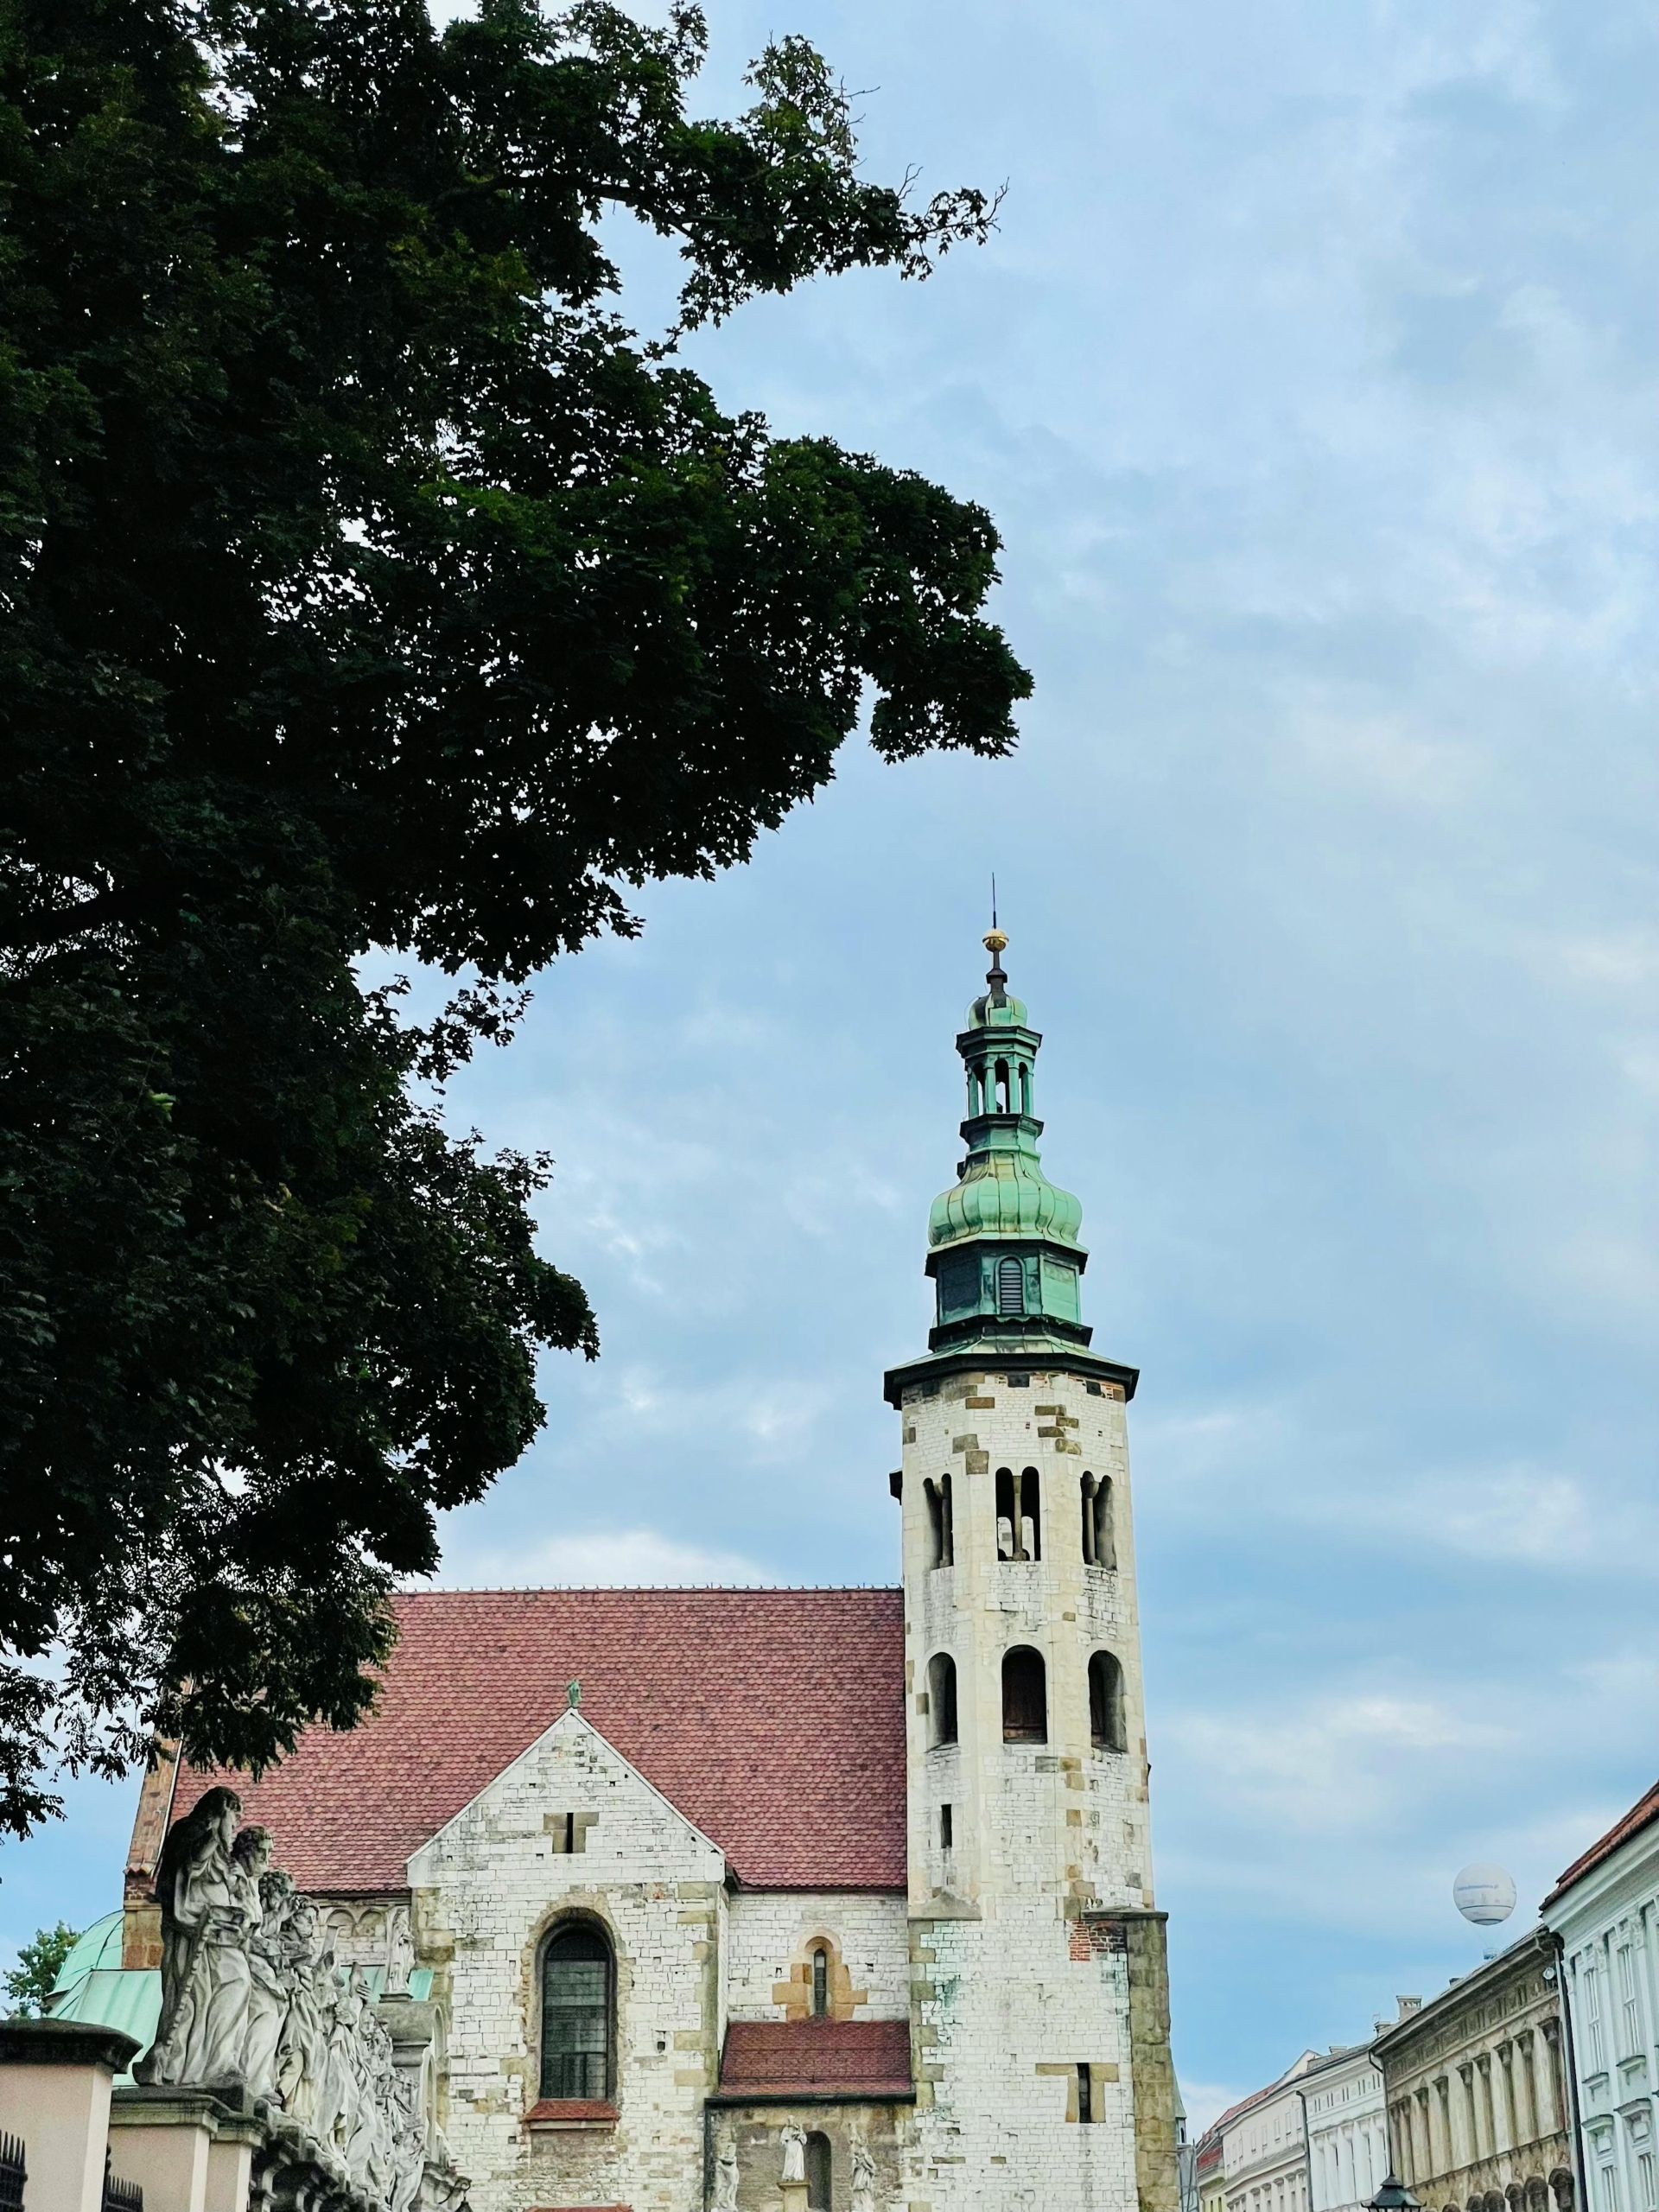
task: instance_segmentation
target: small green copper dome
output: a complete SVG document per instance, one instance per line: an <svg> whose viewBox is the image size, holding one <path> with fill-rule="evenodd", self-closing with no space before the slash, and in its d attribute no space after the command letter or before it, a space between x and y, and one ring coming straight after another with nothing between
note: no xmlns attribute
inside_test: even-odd
<svg viewBox="0 0 1659 2212"><path fill-rule="evenodd" d="M1001 969L1001 954L1008 942L1004 933L994 928L983 941L993 957L993 969L987 979L992 988L971 1003L968 1014L969 1030L1028 1027L1026 1003L1005 991L1006 977Z"/></svg>

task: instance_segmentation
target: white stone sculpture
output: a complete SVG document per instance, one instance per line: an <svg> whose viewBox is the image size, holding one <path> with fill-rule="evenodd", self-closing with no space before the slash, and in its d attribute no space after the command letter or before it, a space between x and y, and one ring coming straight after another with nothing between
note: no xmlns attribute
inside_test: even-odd
<svg viewBox="0 0 1659 2212"><path fill-rule="evenodd" d="M220 2077L204 2068L238 2048L245 2019L249 1974L245 1945L249 1913L245 1874L232 1856L241 1800L229 1789L215 1788L207 1791L189 1815L168 1833L158 1867L156 1887L162 1919L162 2011L155 2044L136 2073L145 2082L211 2082Z"/></svg>
<svg viewBox="0 0 1659 2212"><path fill-rule="evenodd" d="M251 1980L245 2053L245 2083L251 2097L270 2097L276 2090L278 2050L291 1999L283 1960L283 1928L296 1894L291 1878L279 1870L266 1870L259 1878L258 1891L262 1909L261 1923L253 1930L249 1948ZM245 1828L237 1840L239 1847L242 1837L253 1832Z"/></svg>
<svg viewBox="0 0 1659 2212"><path fill-rule="evenodd" d="M156 2043L136 2072L147 2083L238 2089L271 2130L268 2152L290 2174L309 2164L315 2182L283 2181L282 2200L327 2202L370 2203L392 2212L461 2212L467 2187L427 2120L419 2088L398 2060L359 1966L342 1973L325 1937L318 1906L270 1862L270 1836L260 1826L237 1827L240 1802L229 1789L213 1788L168 1834L158 1868L156 1893L162 1908L163 2005Z"/></svg>
<svg viewBox="0 0 1659 2212"><path fill-rule="evenodd" d="M851 2158L851 2212L875 2212L876 2173L874 2157L861 2136L853 2141Z"/></svg>
<svg viewBox="0 0 1659 2212"><path fill-rule="evenodd" d="M388 1916L386 1967L385 1990L387 1995L408 1991L410 1973L415 1966L415 1955L410 1933L408 1910L400 1905L391 1909Z"/></svg>
<svg viewBox="0 0 1659 2212"><path fill-rule="evenodd" d="M738 2156L735 2139L730 2126L721 2128L717 2141L711 2212L737 2212L739 2178Z"/></svg>
<svg viewBox="0 0 1659 2212"><path fill-rule="evenodd" d="M782 2160L780 2181L786 2185L792 2183L804 2184L806 2179L805 2168L806 2133L798 2123L791 2121L783 2127L780 2136Z"/></svg>

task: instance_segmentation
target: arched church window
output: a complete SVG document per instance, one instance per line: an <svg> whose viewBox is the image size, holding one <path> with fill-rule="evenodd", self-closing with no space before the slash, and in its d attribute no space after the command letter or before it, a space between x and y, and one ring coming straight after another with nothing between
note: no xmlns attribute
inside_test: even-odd
<svg viewBox="0 0 1659 2212"><path fill-rule="evenodd" d="M928 1669L928 1695L931 1745L955 1744L957 1740L957 1668L953 1656L945 1653L938 1653L930 1660Z"/></svg>
<svg viewBox="0 0 1659 2212"><path fill-rule="evenodd" d="M813 1950L811 1956L811 2010L815 2017L827 2017L830 2003L830 1963L828 1950L821 1945Z"/></svg>
<svg viewBox="0 0 1659 2212"><path fill-rule="evenodd" d="M541 2096L547 2099L608 2100L612 2093L614 1989L613 1958L607 1940L598 1928L584 1923L559 1930L549 1941L543 1954Z"/></svg>
<svg viewBox="0 0 1659 2212"><path fill-rule="evenodd" d="M945 1473L937 1484L930 1478L924 1485L929 1522L929 1565L935 1567L952 1565L953 1561L953 1533L951 1517L950 1477Z"/></svg>
<svg viewBox="0 0 1659 2212"><path fill-rule="evenodd" d="M1041 1558L1041 1536L1039 1472L1035 1467L1027 1467L1023 1471L1020 1484L1019 1557L1035 1561Z"/></svg>
<svg viewBox="0 0 1659 2212"><path fill-rule="evenodd" d="M1099 1649L1091 1656L1089 1664L1090 1710L1091 1738L1096 1747L1121 1752L1127 1748L1122 1673L1120 1662L1112 1653Z"/></svg>
<svg viewBox="0 0 1659 2212"><path fill-rule="evenodd" d="M1005 1655L1002 1670L1003 1735L1006 1743L1043 1743L1047 1740L1046 1669L1041 1654L1031 1647L1014 1647Z"/></svg>
<svg viewBox="0 0 1659 2212"><path fill-rule="evenodd" d="M997 1274L998 1313L1006 1316L1022 1315L1025 1311L1025 1274L1023 1263L1017 1256L1008 1255L999 1261Z"/></svg>
<svg viewBox="0 0 1659 2212"><path fill-rule="evenodd" d="M832 2202L832 2152L829 2136L820 2132L809 2133L806 2140L805 2167L809 2212L830 2212Z"/></svg>
<svg viewBox="0 0 1659 2212"><path fill-rule="evenodd" d="M1109 1569L1116 1569L1112 1478L1109 1476L1098 1479L1086 1471L1082 1478L1083 1548L1085 1563Z"/></svg>
<svg viewBox="0 0 1659 2212"><path fill-rule="evenodd" d="M995 1111L1006 1114L1011 1110L1011 1090L1008 1063L1005 1060L998 1060L995 1065Z"/></svg>

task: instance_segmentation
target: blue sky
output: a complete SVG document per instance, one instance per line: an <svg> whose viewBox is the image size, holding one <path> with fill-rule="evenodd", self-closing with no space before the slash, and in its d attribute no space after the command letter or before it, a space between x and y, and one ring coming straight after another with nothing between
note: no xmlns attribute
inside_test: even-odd
<svg viewBox="0 0 1659 2212"><path fill-rule="evenodd" d="M544 1242L594 1295L606 1345L598 1366L549 1365L549 1428L519 1468L448 1530L450 1580L892 1580L897 1568L881 1369L923 1346L925 1213L957 1159L955 1028L982 972L986 880L997 870L1013 978L1048 1039L1039 1072L1049 1172L1083 1198L1096 1345L1144 1370L1132 1419L1160 1900L1170 1911L1177 2056L1196 2116L1467 1966L1482 1946L1448 1898L1462 1861L1496 1857L1517 1875L1520 1929L1553 1874L1659 1773L1654 1331L1659 1314L1659 771L1655 756L1659 20L1651 6L1429 0L1092 4L720 3L706 105L731 106L741 64L771 31L806 30L858 88L870 172L1009 185L998 238L919 286L859 276L753 307L693 350L726 400L924 471L992 508L1008 543L998 613L1039 682L1016 760L886 768L849 747L838 782L730 877L651 894L640 941L598 946L543 978L524 1037L455 1087L457 1117L557 1156ZM69 1828L0 1853L0 1941L113 1904L132 1789L78 1789ZM661 250L624 241L640 319L664 296Z"/></svg>

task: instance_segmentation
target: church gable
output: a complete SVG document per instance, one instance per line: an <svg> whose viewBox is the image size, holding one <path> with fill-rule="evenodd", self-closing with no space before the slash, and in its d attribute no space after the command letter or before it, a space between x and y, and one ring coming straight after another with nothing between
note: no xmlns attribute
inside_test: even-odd
<svg viewBox="0 0 1659 2212"><path fill-rule="evenodd" d="M535 1894L542 1897L569 1886L589 1890L609 1883L664 1880L685 1876L721 1881L726 1864L719 1849L573 1707L445 1824L407 1863L410 1889L450 1888L474 1874L497 1872L510 1864L534 1869Z"/></svg>
<svg viewBox="0 0 1659 2212"><path fill-rule="evenodd" d="M448 1822L409 1862L416 1948L435 1967L434 1990L451 2021L447 2065L447 2125L469 2169L559 2177L561 2202L578 2179L610 2185L639 2139L673 2145L677 2158L696 2160L699 2099L717 2076L720 1950L725 1866L723 1854L577 1712L571 1709ZM591 1989L592 2020L562 2018L556 1959L574 1942Z"/></svg>

